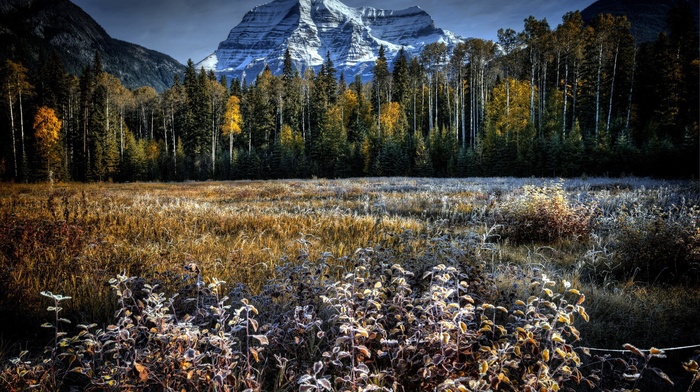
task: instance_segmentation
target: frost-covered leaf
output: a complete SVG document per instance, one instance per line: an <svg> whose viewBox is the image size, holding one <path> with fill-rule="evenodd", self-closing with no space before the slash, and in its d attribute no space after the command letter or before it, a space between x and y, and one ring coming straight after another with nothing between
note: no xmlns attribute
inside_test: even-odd
<svg viewBox="0 0 700 392"><path fill-rule="evenodd" d="M356 373L357 372L364 374L369 374L370 372L369 368L365 364L361 363L358 366L353 369Z"/></svg>
<svg viewBox="0 0 700 392"><path fill-rule="evenodd" d="M333 389L332 388L330 381L324 378L323 379L319 379L317 380L318 384L319 385L324 389L329 391Z"/></svg>
<svg viewBox="0 0 700 392"><path fill-rule="evenodd" d="M683 367L686 371L691 372L698 372L700 368L699 367L698 363L694 360L689 360L691 361L685 362L683 363Z"/></svg>
<svg viewBox="0 0 700 392"><path fill-rule="evenodd" d="M623 345L623 348L636 354L640 356L644 357L644 354L637 348L631 344L627 343Z"/></svg>
<svg viewBox="0 0 700 392"><path fill-rule="evenodd" d="M257 332L258 328L258 322L254 319L250 319L248 320L254 332Z"/></svg>
<svg viewBox="0 0 700 392"><path fill-rule="evenodd" d="M306 374L299 378L300 379L296 382L299 384L303 384L306 383L310 380L313 379L313 376Z"/></svg>
<svg viewBox="0 0 700 392"><path fill-rule="evenodd" d="M259 356L259 351L251 347L250 349L249 347L249 351L256 363L260 361Z"/></svg>
<svg viewBox="0 0 700 392"><path fill-rule="evenodd" d="M487 362L486 361L482 361L479 366L479 373L482 375L486 374L489 368L489 366Z"/></svg>
<svg viewBox="0 0 700 392"><path fill-rule="evenodd" d="M356 333L356 337L362 336L363 337L369 337L369 333L368 332L365 328L361 327L357 327L356 329L357 335Z"/></svg>
<svg viewBox="0 0 700 392"><path fill-rule="evenodd" d="M321 361L317 361L319 362L315 362L313 366L313 370L315 375L319 373L323 368L323 362Z"/></svg>
<svg viewBox="0 0 700 392"><path fill-rule="evenodd" d="M459 328L461 333L466 333L467 331L467 326L464 322L460 321L459 324Z"/></svg>
<svg viewBox="0 0 700 392"><path fill-rule="evenodd" d="M148 379L148 372L147 368L143 365L137 362L134 362L134 367L137 372L139 376L139 380L142 382L146 382Z"/></svg>
<svg viewBox="0 0 700 392"><path fill-rule="evenodd" d="M623 376L625 380L630 381L634 381L638 380L641 376L641 374L640 373L636 373L632 374L624 373Z"/></svg>
<svg viewBox="0 0 700 392"><path fill-rule="evenodd" d="M369 349L365 346L364 345L360 345L355 348L361 353L361 354L368 358L372 357L371 356Z"/></svg>
<svg viewBox="0 0 700 392"><path fill-rule="evenodd" d="M580 314L587 323L589 320L589 316L583 307L579 306L577 308L577 312Z"/></svg>
<svg viewBox="0 0 700 392"><path fill-rule="evenodd" d="M658 376L671 385L674 385L674 382L670 379L668 375L666 374L661 370L657 368L650 368L650 370L654 371Z"/></svg>

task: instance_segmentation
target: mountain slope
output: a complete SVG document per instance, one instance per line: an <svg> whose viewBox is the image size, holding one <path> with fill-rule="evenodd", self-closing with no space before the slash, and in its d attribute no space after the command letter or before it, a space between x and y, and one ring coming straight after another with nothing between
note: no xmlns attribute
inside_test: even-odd
<svg viewBox="0 0 700 392"><path fill-rule="evenodd" d="M14 58L29 62L37 62L40 52L54 51L59 55L68 72L78 75L84 67L92 63L96 50L100 54L104 70L120 78L123 84L130 88L150 85L160 92L172 84L175 73L181 73L184 68L180 63L167 55L126 42L111 38L101 26L79 7L68 0L0 0L0 40L3 44L0 53L1 58Z"/></svg>
<svg viewBox="0 0 700 392"><path fill-rule="evenodd" d="M626 16L631 23L631 32L638 42L648 42L656 40L660 32L669 32L669 28L667 18L669 12L673 6L680 2L688 3L693 11L697 26L700 16L700 6L697 0L690 1L688 0L598 0L585 9L581 12L584 21L588 23L594 19L598 14L611 14L615 16Z"/></svg>
<svg viewBox="0 0 700 392"><path fill-rule="evenodd" d="M361 74L364 80L369 79L381 45L385 47L387 59L393 59L402 46L409 55L417 55L426 44L441 41L451 46L460 40L451 33L435 27L433 19L418 6L399 11L382 10L369 7L355 8L349 7L337 0L277 0L257 7L245 15L240 24L232 29L227 39L220 43L216 51L197 65L231 77L246 77L251 80L268 65L274 73L281 73L285 50L289 49L295 68L301 72L309 67L318 68L325 60L328 52L338 71L344 73L347 78L353 78L355 74Z"/></svg>

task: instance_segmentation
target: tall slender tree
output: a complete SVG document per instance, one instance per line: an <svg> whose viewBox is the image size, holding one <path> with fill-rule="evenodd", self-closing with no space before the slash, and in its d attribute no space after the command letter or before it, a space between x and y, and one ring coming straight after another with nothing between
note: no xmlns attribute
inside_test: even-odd
<svg viewBox="0 0 700 392"><path fill-rule="evenodd" d="M228 99L222 125L222 134L229 137L229 150L230 164L233 165L233 144L234 136L241 134L242 130L241 126L243 122L242 119L240 107L240 98L232 94Z"/></svg>
<svg viewBox="0 0 700 392"><path fill-rule="evenodd" d="M385 54L385 50L382 44L379 49L378 55L373 72L372 104L377 115L377 121L378 137L381 138L381 121L380 123L382 105L390 100L390 91L389 87L390 81L390 76L388 62Z"/></svg>
<svg viewBox="0 0 700 392"><path fill-rule="evenodd" d="M60 163L61 155L59 148L59 143L60 133L62 126L62 122L57 116L54 109L42 106L38 110L34 118L33 126L37 143L37 148L42 159L46 166L46 175L48 180L53 183L55 170Z"/></svg>
<svg viewBox="0 0 700 392"><path fill-rule="evenodd" d="M7 97L10 120L10 128L13 142L13 154L15 174L16 179L20 173L26 181L27 158L26 141L24 127L24 107L23 102L26 97L32 95L34 87L29 81L28 72L26 67L20 63L17 63L11 60L6 60L4 70L4 81L5 93ZM16 115L19 117L19 143L21 147L21 162L18 162L16 148ZM23 168L22 173L18 172L18 167ZM17 115L15 112L15 104L17 104Z"/></svg>

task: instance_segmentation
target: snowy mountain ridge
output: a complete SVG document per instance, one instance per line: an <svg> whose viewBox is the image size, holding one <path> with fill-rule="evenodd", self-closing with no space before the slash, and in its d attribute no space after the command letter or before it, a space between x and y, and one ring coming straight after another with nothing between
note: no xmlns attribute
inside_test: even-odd
<svg viewBox="0 0 700 392"><path fill-rule="evenodd" d="M370 7L352 8L337 0L276 0L269 3L257 6L246 14L238 25L231 30L226 40L222 41L215 52L197 64L197 68L203 67L227 78L246 78L249 83L268 65L275 75L282 73L285 51L289 49L293 64L300 73L309 68L318 69L326 59L328 52L336 68L349 81L353 80L356 74L360 74L365 81L370 79L380 46L384 46L387 58L391 63L402 46L409 56L417 56L425 45L436 42L444 42L450 48L462 39L449 32L435 27L433 19L427 13L417 6L398 11L378 9Z"/></svg>

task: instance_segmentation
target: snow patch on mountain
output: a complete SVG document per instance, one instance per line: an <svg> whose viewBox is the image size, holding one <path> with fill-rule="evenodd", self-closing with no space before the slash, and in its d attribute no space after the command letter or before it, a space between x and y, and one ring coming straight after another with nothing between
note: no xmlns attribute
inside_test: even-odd
<svg viewBox="0 0 700 392"><path fill-rule="evenodd" d="M256 7L245 15L240 24L231 30L226 40L222 41L215 52L195 65L230 78L246 78L250 83L268 65L275 75L282 72L285 50L289 50L294 66L300 73L309 68L318 70L325 60L328 52L336 68L348 81L353 80L356 74L360 74L365 81L370 79L380 46L384 46L387 58L392 61L403 46L409 56L418 56L425 45L436 42L443 42L452 47L462 39L450 32L437 28L429 15L418 6L398 11L377 9L370 7L352 8L337 0L276 0Z"/></svg>

